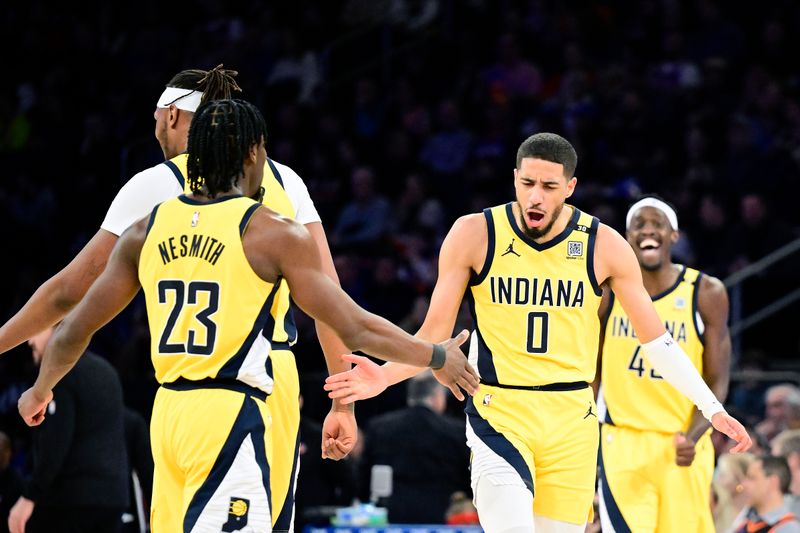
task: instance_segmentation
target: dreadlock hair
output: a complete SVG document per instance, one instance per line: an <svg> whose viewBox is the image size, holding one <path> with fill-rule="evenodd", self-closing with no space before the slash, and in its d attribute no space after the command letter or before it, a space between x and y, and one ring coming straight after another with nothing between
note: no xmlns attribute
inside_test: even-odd
<svg viewBox="0 0 800 533"><path fill-rule="evenodd" d="M237 71L224 69L222 64L221 64L208 71L197 69L184 70L175 75L166 86L171 87L200 91L204 94L201 99L201 104L212 100L225 99L231 99L233 92L243 92L234 79L238 75Z"/></svg>
<svg viewBox="0 0 800 533"><path fill-rule="evenodd" d="M565 138L553 133L538 133L526 139L520 146L517 152L516 163L516 168L519 169L523 158L535 158L563 165L564 175L569 180L573 175L577 165L577 153L571 144Z"/></svg>
<svg viewBox="0 0 800 533"><path fill-rule="evenodd" d="M235 99L215 100L200 105L191 123L188 139L188 150L187 171L191 191L196 194L206 194L211 198L231 190L244 173L244 161L252 147L266 141L267 134L264 118L255 106L243 100Z"/></svg>

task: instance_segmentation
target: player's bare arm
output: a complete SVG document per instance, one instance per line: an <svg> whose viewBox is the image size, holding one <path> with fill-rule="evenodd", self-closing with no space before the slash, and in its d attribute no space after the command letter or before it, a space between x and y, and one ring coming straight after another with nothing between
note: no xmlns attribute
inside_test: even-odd
<svg viewBox="0 0 800 533"><path fill-rule="evenodd" d="M112 249L117 241L117 236L101 228L69 264L39 287L24 306L0 328L0 353L3 353L26 341L41 331L57 323L80 301L105 267Z"/></svg>
<svg viewBox="0 0 800 533"><path fill-rule="evenodd" d="M319 255L316 246L308 232L298 224L262 208L255 212L243 239L245 252L254 269L265 281L274 282L280 276L285 277L292 291L294 301L309 315L328 324L350 349L366 351L386 360L392 360L422 366L430 364L432 359L431 344L413 337L387 321L362 309L322 272ZM452 376L453 384L468 388L475 381L465 357L458 347L467 338L465 334L440 344L447 351L443 368L456 367L460 370Z"/></svg>
<svg viewBox="0 0 800 533"><path fill-rule="evenodd" d="M354 414L353 404L346 405L334 399L330 411L326 416L322 426L323 436L321 443L322 451L322 457L337 460L344 458L355 446L358 436L357 425ZM315 325L318 337L330 376L350 369L350 363L340 357L348 352L347 348L331 328L321 321L316 321ZM311 235L316 245L320 255L322 270L336 285L340 285L324 229L321 222L305 223L305 227Z"/></svg>
<svg viewBox="0 0 800 533"><path fill-rule="evenodd" d="M715 428L738 442L731 451L735 453L747 450L753 443L744 428L736 419L726 413L686 355L667 333L656 312L649 295L643 285L638 262L631 247L621 235L602 223L598 229L595 265L599 283L607 281L629 318L642 344L643 352L656 371L673 386L699 406Z"/></svg>
<svg viewBox="0 0 800 533"><path fill-rule="evenodd" d="M347 353L347 348L342 341L338 338L333 330L323 322L315 322L318 337L326 360L329 375L350 370L350 364L342 359L341 355ZM322 271L338 286L339 281L323 226L320 222L304 224L316 244L320 258Z"/></svg>
<svg viewBox="0 0 800 533"><path fill-rule="evenodd" d="M488 237L485 219L480 213L460 217L454 224L443 242L439 256L439 273L425 321L415 336L434 342L449 338L453 330L462 299L472 273L480 271L485 260ZM394 363L388 363L380 367L365 358L353 355L345 357L358 365L352 371L327 378L325 387L331 398L339 398L345 403L376 396L389 386L409 378L423 371L420 367ZM456 397L462 399L460 392Z"/></svg>
<svg viewBox="0 0 800 533"><path fill-rule="evenodd" d="M53 334L43 357L38 377L32 388L25 392L19 400L19 411L28 425L38 425L43 421L45 408L52 397L52 389L69 371L85 351L93 334L112 319L128 305L140 288L137 269L139 255L146 236L147 217L127 230L119 240L112 253L106 268L84 297Z"/></svg>
<svg viewBox="0 0 800 533"><path fill-rule="evenodd" d="M729 304L727 292L723 284L719 279L704 275L700 280L698 296L698 311L704 325L703 375L706 382L719 400L724 401L728 394L731 351L731 340L728 325ZM693 417L687 436L692 442L696 442L709 427L708 423L697 410Z"/></svg>

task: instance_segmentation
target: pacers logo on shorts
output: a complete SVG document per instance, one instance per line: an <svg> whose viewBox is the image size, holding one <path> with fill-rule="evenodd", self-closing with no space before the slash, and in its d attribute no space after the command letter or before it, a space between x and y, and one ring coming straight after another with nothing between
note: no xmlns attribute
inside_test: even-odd
<svg viewBox="0 0 800 533"><path fill-rule="evenodd" d="M238 497L231 497L228 512L228 519L222 528L222 532L232 532L239 531L247 525L247 517L249 509L249 500Z"/></svg>

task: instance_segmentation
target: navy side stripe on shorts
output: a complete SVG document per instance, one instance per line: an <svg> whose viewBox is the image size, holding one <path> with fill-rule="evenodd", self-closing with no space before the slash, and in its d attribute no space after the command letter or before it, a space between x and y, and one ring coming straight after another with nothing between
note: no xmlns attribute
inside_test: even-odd
<svg viewBox="0 0 800 533"><path fill-rule="evenodd" d="M610 520L616 533L631 533L631 529L626 522L611 492L605 473L602 450L602 441L599 452L600 470L600 479L603 501Z"/></svg>
<svg viewBox="0 0 800 533"><path fill-rule="evenodd" d="M184 533L190 533L196 524L200 516L231 467L243 442L248 436L252 436L256 460L262 475L262 482L266 492L268 502L271 502L271 491L269 481L269 466L266 459L265 440L265 428L260 411L254 400L248 396L244 396L242 407L220 452L208 476L193 497L187 510L183 525Z"/></svg>
<svg viewBox="0 0 800 533"><path fill-rule="evenodd" d="M509 463L518 473L529 490L534 494L534 488L532 476L529 467L520 453L506 437L492 427L490 423L481 417L471 400L468 400L465 410L470 425L478 438L482 441L493 451Z"/></svg>

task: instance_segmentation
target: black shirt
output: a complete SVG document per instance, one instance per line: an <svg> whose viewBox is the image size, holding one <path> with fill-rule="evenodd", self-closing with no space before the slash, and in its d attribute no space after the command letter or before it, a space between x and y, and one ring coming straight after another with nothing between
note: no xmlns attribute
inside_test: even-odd
<svg viewBox="0 0 800 533"><path fill-rule="evenodd" d="M121 383L115 369L106 361L88 351L54 389L54 397L47 409L44 422L33 429L33 451L34 465L33 474L23 490L23 495L40 505L51 506L84 505L117 507L124 508L128 501L127 460L123 422L124 418Z"/></svg>

